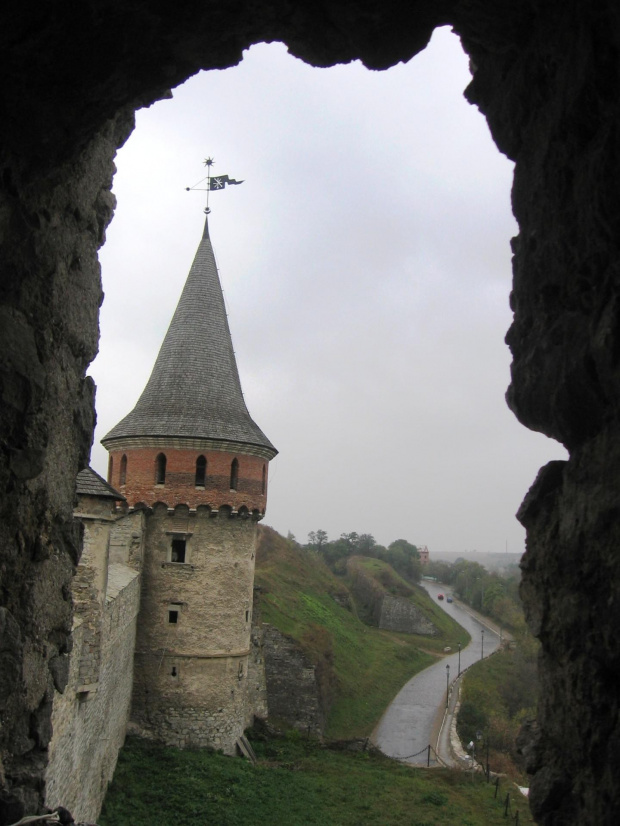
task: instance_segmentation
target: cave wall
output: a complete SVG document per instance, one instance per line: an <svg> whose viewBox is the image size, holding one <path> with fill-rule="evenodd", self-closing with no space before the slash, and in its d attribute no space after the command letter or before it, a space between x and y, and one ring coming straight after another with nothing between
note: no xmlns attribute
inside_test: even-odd
<svg viewBox="0 0 620 826"><path fill-rule="evenodd" d="M619 131L620 9L616 3L553 3L540 4L529 28L520 28L521 49L480 46L488 36L482 14L478 34L472 29L462 36L476 70L467 95L485 113L498 147L516 161L512 201L520 232L513 242L513 288L510 301L515 317L506 339L513 355L512 378L506 401L522 423L562 442L570 452L568 462L553 462L542 469L517 515L527 530L522 592L529 625L542 642L540 703L536 733L523 743L533 777L529 802L539 824L612 824L620 818L620 790L616 779L620 759L619 688L620 642L614 629L620 628L620 433L618 425L620 378L620 264Z"/></svg>
<svg viewBox="0 0 620 826"><path fill-rule="evenodd" d="M528 533L523 592L530 624L542 641L542 698L537 738L526 744L533 776L531 803L540 824L607 824L620 817L620 790L615 782L620 756L618 713L619 639L618 484L620 480L619 292L619 8L614 0L334 0L328 4L307 0L133 0L94 0L79 4L45 4L24 0L0 9L0 273L0 683L0 826L41 808L53 687L65 684L71 616L70 583L79 543L71 520L74 475L86 461L92 433L94 388L84 373L97 348L97 314L102 294L96 254L115 204L110 192L114 154L133 128L133 109L153 102L200 68L223 68L239 61L242 49L259 41L281 40L300 58L321 67L358 58L376 70L410 58L425 46L435 25L452 23L471 57L473 79L466 96L483 111L499 149L516 162L512 204L521 230L514 244L513 324L507 337L514 359L508 402L525 425L562 441L570 451L568 463L554 463L542 471L519 512Z"/></svg>
<svg viewBox="0 0 620 826"><path fill-rule="evenodd" d="M68 673L69 634L71 627L71 578L77 558L80 537L72 519L76 471L86 463L92 439L94 386L84 373L97 348L97 315L102 295L96 254L114 206L111 194L112 158L123 132L113 124L107 126L73 159L43 173L24 158L2 156L0 204L0 391L2 400L0 434L0 774L6 791L0 793L0 822L15 822L23 811L34 813L41 804L54 688L63 689Z"/></svg>

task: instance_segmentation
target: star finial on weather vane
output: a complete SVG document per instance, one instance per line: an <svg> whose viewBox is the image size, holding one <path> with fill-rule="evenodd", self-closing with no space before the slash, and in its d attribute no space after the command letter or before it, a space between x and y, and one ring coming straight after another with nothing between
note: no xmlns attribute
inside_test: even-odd
<svg viewBox="0 0 620 826"><path fill-rule="evenodd" d="M207 205L204 211L207 216L211 211L208 205L209 192L223 189L228 185L237 185L243 183L243 179L239 181L231 178L227 175L211 176L211 167L216 164L212 157L208 157L203 161L203 165L207 167L208 173L207 178L200 181L192 187L186 187L186 191L198 190L207 192ZM206 181L206 187L199 186Z"/></svg>

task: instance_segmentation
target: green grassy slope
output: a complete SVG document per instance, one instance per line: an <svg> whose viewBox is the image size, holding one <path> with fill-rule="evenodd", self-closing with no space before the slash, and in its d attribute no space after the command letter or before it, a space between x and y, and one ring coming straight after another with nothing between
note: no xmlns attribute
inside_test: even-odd
<svg viewBox="0 0 620 826"><path fill-rule="evenodd" d="M514 788L503 783L496 800L493 786L465 772L414 769L383 757L328 751L311 742L280 740L254 743L259 761L255 768L246 761L205 751L181 751L130 738L122 752L99 822L103 826L270 826L404 826L499 826L508 822L504 817L504 801L508 790L513 798ZM525 799L515 796L511 805L511 823L518 808L522 825L532 823Z"/></svg>
<svg viewBox="0 0 620 826"><path fill-rule="evenodd" d="M462 741L467 742L475 737L476 731L482 731L481 754L486 748L486 738L489 738L490 770L504 773L524 785L528 785L528 779L523 768L523 761L518 753L516 743L521 727L525 720L536 716L537 693L537 661L538 645L529 638L518 642L517 647L499 651L468 669L463 680L460 711L457 724L457 730Z"/></svg>
<svg viewBox="0 0 620 826"><path fill-rule="evenodd" d="M298 641L318 668L321 689L329 707L326 735L332 738L349 738L369 735L389 703L408 679L432 663L435 656L446 646L454 647L458 641L463 642L469 638L460 627L438 609L421 589L415 589L414 599L428 611L438 611L437 623L443 633L438 639L384 631L366 625L358 618L345 584L315 555L288 541L271 529L262 527L256 561L256 584L262 588L261 603L262 619ZM341 606L349 601L351 610Z"/></svg>

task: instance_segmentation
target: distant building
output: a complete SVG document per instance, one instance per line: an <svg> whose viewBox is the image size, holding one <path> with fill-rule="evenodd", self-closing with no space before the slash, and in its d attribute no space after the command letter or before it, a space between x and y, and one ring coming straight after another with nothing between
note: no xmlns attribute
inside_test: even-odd
<svg viewBox="0 0 620 826"><path fill-rule="evenodd" d="M418 552L420 557L420 561L422 565L426 565L429 561L429 551L427 546L418 546Z"/></svg>

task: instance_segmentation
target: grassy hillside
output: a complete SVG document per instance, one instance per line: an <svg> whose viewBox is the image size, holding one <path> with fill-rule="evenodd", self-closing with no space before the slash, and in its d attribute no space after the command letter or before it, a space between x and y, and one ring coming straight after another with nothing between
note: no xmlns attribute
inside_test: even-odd
<svg viewBox="0 0 620 826"><path fill-rule="evenodd" d="M491 770L504 773L526 785L528 781L523 768L523 762L517 751L516 741L522 725L528 719L535 718L538 691L537 666L538 644L531 636L520 638L516 647L499 651L468 669L463 680L460 710L457 723L457 730L462 741L469 742L479 730L483 735L479 753L485 753L487 737L489 744L489 761Z"/></svg>
<svg viewBox="0 0 620 826"><path fill-rule="evenodd" d="M487 785L480 776L456 771L415 769L379 756L328 751L304 740L272 740L254 743L259 762L255 767L246 761L203 750L182 751L130 738L123 750L99 820L101 826L253 826L306 826L313 824L336 826L496 826L510 822L504 817L504 804L507 791L511 794L511 823L518 809L520 824L532 824L525 799L514 793L514 786L503 783L496 799L493 785Z"/></svg>
<svg viewBox="0 0 620 826"><path fill-rule="evenodd" d="M458 641L465 642L468 638L466 632L438 609L421 589L416 589L412 598L426 611L438 611L437 624L443 634L438 639L384 631L365 625L359 618L345 583L333 574L318 556L285 539L270 528L261 527L256 561L256 585L261 586L261 619L297 640L317 667L321 689L329 707L326 735L332 738L349 738L369 735L391 700L409 678L432 663L445 646L455 647Z"/></svg>

